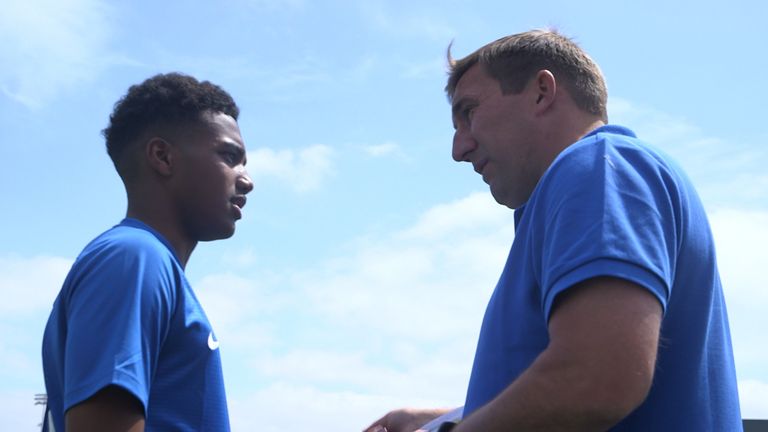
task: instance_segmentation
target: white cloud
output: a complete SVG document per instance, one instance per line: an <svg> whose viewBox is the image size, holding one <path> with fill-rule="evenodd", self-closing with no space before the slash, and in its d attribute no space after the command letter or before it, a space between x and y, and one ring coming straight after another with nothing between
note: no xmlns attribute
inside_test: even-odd
<svg viewBox="0 0 768 432"><path fill-rule="evenodd" d="M275 94L274 89L278 89L279 93L286 93L288 88L289 89L306 84L316 84L330 80L329 79L328 67L326 59L320 59L310 55L305 55L301 59L289 63L282 67L278 67L274 69L261 70L256 74L266 77L262 80L265 84L262 88L271 94ZM244 74L251 71L245 70ZM287 98L288 94L282 97Z"/></svg>
<svg viewBox="0 0 768 432"><path fill-rule="evenodd" d="M63 90L70 88L80 82L89 80L101 72L113 58L107 51L107 43L111 35L109 6L99 0L30 0L11 2L3 5L3 12L0 16L0 65L0 92L30 107L43 105Z"/></svg>
<svg viewBox="0 0 768 432"><path fill-rule="evenodd" d="M403 235L408 238L434 239L447 238L459 236L464 240L482 232L494 231L506 227L506 234L510 235L512 212L496 203L488 192L478 192L450 203L437 205L427 210L413 226L403 231Z"/></svg>
<svg viewBox="0 0 768 432"><path fill-rule="evenodd" d="M257 281L229 274L208 275L193 285L215 330L223 350L228 350L232 347L240 347L242 355L251 355L249 347L257 347L262 350L272 345L274 336L270 321L277 313L290 307L279 291L273 291L266 285L279 286L279 282Z"/></svg>
<svg viewBox="0 0 768 432"><path fill-rule="evenodd" d="M768 275L764 272L768 265L768 256L765 252L765 247L768 243L768 211L747 211L731 209L721 209L712 213L710 217L717 248L718 262L727 303L738 373L740 378L759 378L768 381L768 348L766 344L765 329L768 329L768 289Z"/></svg>
<svg viewBox="0 0 768 432"><path fill-rule="evenodd" d="M259 357L253 362L253 366L267 376L276 378L283 382L292 382L297 384L328 385L352 387L376 388L389 387L395 382L402 384L410 378L400 371L368 361L363 353L332 352L320 349L297 348L282 355L274 355L270 354Z"/></svg>
<svg viewBox="0 0 768 432"><path fill-rule="evenodd" d="M243 369L229 368L226 373L242 378L249 375L258 390L231 395L233 423L246 429L253 416L242 407L258 406L265 423L277 429L292 430L308 427L305 418L313 418L316 430L360 428L388 410L400 406L448 406L462 403L483 309L498 276L513 236L512 212L494 202L488 193L478 193L427 210L411 225L399 231L361 238L347 246L345 254L261 283L257 295L248 294L245 282L217 283L217 287L242 284L242 291L220 292L223 296L236 298L226 313L238 321L259 320L265 325L271 319L281 322L271 329L271 342L254 349L229 351L229 356L249 358ZM763 369L768 360L761 330L768 327L761 310L768 302L764 288L768 283L760 272L766 263L760 247L768 242L768 213L724 209L714 212L711 217L731 319L744 415L765 418ZM288 418L286 405L306 407L312 415ZM291 340L289 345L274 342L283 339ZM294 330L304 336L295 338Z"/></svg>
<svg viewBox="0 0 768 432"><path fill-rule="evenodd" d="M379 157L396 154L402 154L400 147L397 143L389 141L382 144L374 145L368 145L362 147L365 153L372 157Z"/></svg>
<svg viewBox="0 0 768 432"><path fill-rule="evenodd" d="M456 35L455 29L451 26L437 17L434 10L429 9L421 11L411 8L407 9L407 13L403 13L404 9L393 8L387 2L379 1L368 1L359 4L363 17L375 28L391 36L401 37L422 38L443 42L448 41Z"/></svg>
<svg viewBox="0 0 768 432"><path fill-rule="evenodd" d="M244 3L256 9L277 10L277 9L286 10L303 10L306 6L306 2L303 0L243 0Z"/></svg>
<svg viewBox="0 0 768 432"><path fill-rule="evenodd" d="M257 391L230 399L230 416L233 430L256 430L266 432L301 431L307 430L328 431L352 431L361 430L385 413L380 407L394 407L404 403L415 406L433 407L441 401L406 396L395 398L342 390L322 390L311 386L276 383L259 389Z"/></svg>
<svg viewBox="0 0 768 432"><path fill-rule="evenodd" d="M7 431L28 432L39 431L41 422L43 415L43 407L34 404L34 398L35 392L13 391L5 391L0 391L0 416L3 420L2 428Z"/></svg>
<svg viewBox="0 0 768 432"><path fill-rule="evenodd" d="M47 256L24 257L16 256L0 256L0 298L5 299L0 304L0 350L3 354L0 359L0 418L7 419L12 418L3 413L3 409L13 409L9 412L23 417L11 420L22 427L12 427L8 430L32 430L38 415L30 416L34 393L44 392L40 351L43 331L50 310L56 296L72 263L71 259ZM11 397L24 398L22 400L5 403ZM32 412L39 412L40 408L35 408Z"/></svg>
<svg viewBox="0 0 768 432"><path fill-rule="evenodd" d="M755 380L744 380L739 382L740 404L741 406L742 418L749 419L763 419L768 420L768 383Z"/></svg>
<svg viewBox="0 0 768 432"><path fill-rule="evenodd" d="M348 80L353 80L359 82L363 82L370 78L371 73L382 67L381 61L377 55L368 54L356 60L356 62L346 73Z"/></svg>
<svg viewBox="0 0 768 432"><path fill-rule="evenodd" d="M737 132L727 139L708 136L701 128L684 118L676 117L650 107L639 106L620 98L610 98L609 103L609 111L611 122L626 125L633 129L639 137L668 153L686 170L698 188L706 205L710 207L734 206L765 209L768 204L768 174L765 169L768 164L768 146L763 145L764 137L740 137Z"/></svg>
<svg viewBox="0 0 768 432"><path fill-rule="evenodd" d="M444 80L447 68L447 60L444 55L431 60L411 63L405 66L402 76L406 78L415 79L429 78L430 79L437 77Z"/></svg>
<svg viewBox="0 0 768 432"><path fill-rule="evenodd" d="M318 189L327 178L334 174L333 163L334 152L332 148L325 145L317 144L298 150L275 150L268 148L259 148L248 153L248 171L258 187L259 179L274 178L287 185L298 192L306 192Z"/></svg>
<svg viewBox="0 0 768 432"><path fill-rule="evenodd" d="M7 323L0 323L0 351L2 355L0 359L0 378L5 386L16 388L31 383L43 382L40 375L41 369L40 351L44 322L39 320L33 325L22 325Z"/></svg>
<svg viewBox="0 0 768 432"><path fill-rule="evenodd" d="M768 265L768 257L763 250L768 242L768 211L748 211L732 209L720 209L709 215L716 242L719 268L726 297L732 336L738 377L742 416L748 418L768 419L768 371L765 367L768 363L768 347L765 342L765 331L768 327L768 316L765 312L768 307L768 277L764 270Z"/></svg>
<svg viewBox="0 0 768 432"><path fill-rule="evenodd" d="M225 349L227 361L226 370L234 429L249 430L254 423L253 407L258 407L259 430L302 430L310 425L317 430L348 430L365 426L387 410L401 405L449 406L462 404L483 310L499 274L513 236L511 211L495 203L488 193L479 193L430 209L412 225L397 232L362 238L347 245L344 255L323 260L308 268L247 278L224 275L210 276L194 284ZM302 416L287 415L301 406Z"/></svg>
<svg viewBox="0 0 768 432"><path fill-rule="evenodd" d="M306 275L305 296L315 302L318 311L328 319L398 338L407 338L413 342L444 341L454 337L473 337L489 294L496 282L513 237L512 212L494 203L489 194L481 193L431 209L410 228L382 237L361 239L358 247L347 256L330 261ZM471 327L455 316L470 317ZM394 317L398 319L370 319L373 317Z"/></svg>
<svg viewBox="0 0 768 432"><path fill-rule="evenodd" d="M22 315L49 310L56 296L73 261L65 258L46 256L39 256L27 258L14 256L0 256L0 298L6 299L0 305L0 315L5 317Z"/></svg>
<svg viewBox="0 0 768 432"><path fill-rule="evenodd" d="M232 420L235 429L248 430L254 420L253 407L258 407L260 430L301 430L310 424L318 430L347 430L364 426L389 409L405 403L426 406L459 405L463 400L476 338L485 303L499 273L512 237L512 212L494 203L488 193L479 193L431 209L409 227L397 232L362 238L347 245L344 255L320 261L309 268L287 270L277 275L273 269L248 278L229 274L210 275L193 284L222 343ZM302 416L285 416L300 406Z"/></svg>
<svg viewBox="0 0 768 432"><path fill-rule="evenodd" d="M513 239L512 212L494 202L485 191L433 207L399 231L361 238L348 244L343 255L319 261L311 267L278 273L265 271L252 278L227 274L209 275L193 283L222 342L232 421L235 430L301 430L311 427L318 430L359 430L388 410L400 406L452 406L462 402L483 310ZM760 308L768 304L764 288L768 283L760 271L766 263L760 247L768 242L768 213L724 209L713 212L711 217L732 323L744 416L766 418L766 380L760 377L767 357L760 329L768 327ZM71 260L48 258L5 258L0 261L0 273L7 277L0 287L4 296L31 295L46 286L46 296L55 295ZM17 353L4 361L3 369L21 371L30 354L6 343L2 349ZM26 310L39 310L45 302L23 300ZM0 327L5 335L16 330L15 325ZM32 366L22 374L33 374Z"/></svg>
<svg viewBox="0 0 768 432"><path fill-rule="evenodd" d="M233 267L240 268L246 268L251 267L257 264L261 258L254 250L253 248L247 248L247 249L236 251L225 251L223 255L221 255L221 262Z"/></svg>

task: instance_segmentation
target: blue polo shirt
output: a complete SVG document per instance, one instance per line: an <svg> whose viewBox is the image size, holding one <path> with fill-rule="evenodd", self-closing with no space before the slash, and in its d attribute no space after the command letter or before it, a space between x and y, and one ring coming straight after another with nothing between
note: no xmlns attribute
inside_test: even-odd
<svg viewBox="0 0 768 432"><path fill-rule="evenodd" d="M156 231L136 219L126 219L87 245L73 265L53 306L43 339L43 369L48 399L47 430L64 431L64 412L108 386L116 385L130 392L144 407L147 431L228 431L229 423L218 342L202 308L184 275L183 269L168 242Z"/></svg>
<svg viewBox="0 0 768 432"><path fill-rule="evenodd" d="M526 370L549 343L547 325L556 296L578 283L599 276L621 277L645 288L659 300L664 312L654 381L645 403L611 430L616 431L742 431L735 370L727 314L716 261L714 242L701 200L683 172L665 156L638 139L629 129L609 124L592 132L563 151L544 174L526 204L515 211L515 237L509 257L487 307L480 334L466 401L465 416L489 402Z"/></svg>

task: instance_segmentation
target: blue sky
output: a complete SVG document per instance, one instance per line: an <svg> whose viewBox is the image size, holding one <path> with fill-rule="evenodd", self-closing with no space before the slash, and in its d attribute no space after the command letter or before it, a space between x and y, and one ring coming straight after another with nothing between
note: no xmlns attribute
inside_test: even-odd
<svg viewBox="0 0 768 432"><path fill-rule="evenodd" d="M223 2L63 0L10 0L0 16L0 176L0 296L0 418L13 418L9 430L34 430L41 410L31 404L34 393L44 391L39 355L40 337L52 302L71 262L88 240L123 218L125 194L106 154L100 134L115 101L133 84L159 72L180 71L217 83L232 93L242 110L240 125L249 153L249 170L256 184L234 239L199 245L188 264L188 276L203 301L221 342L234 430L359 430L388 409L403 405L448 406L462 404L481 316L513 238L512 211L497 205L471 167L450 160L451 116L444 92L446 46L452 41L459 57L498 37L532 28L554 26L577 40L601 66L609 84L609 116L673 155L690 174L707 206L716 240L731 321L744 416L768 418L768 289L768 254L768 154L765 124L767 7L760 1L700 2L680 1L535 2L234 0Z"/></svg>

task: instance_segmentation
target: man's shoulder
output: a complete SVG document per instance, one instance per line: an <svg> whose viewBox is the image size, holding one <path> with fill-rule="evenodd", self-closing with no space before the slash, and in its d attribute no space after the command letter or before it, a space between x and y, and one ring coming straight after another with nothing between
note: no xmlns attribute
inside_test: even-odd
<svg viewBox="0 0 768 432"><path fill-rule="evenodd" d="M75 262L75 267L116 264L117 265L125 265L138 260L149 263L163 263L169 265L174 262L174 257L168 246L149 230L135 224L128 224L124 221L102 233L87 244Z"/></svg>
<svg viewBox="0 0 768 432"><path fill-rule="evenodd" d="M120 249L133 252L147 251L170 255L170 251L165 243L149 228L139 223L133 223L124 220L120 223L105 231L95 238L84 248L84 252L100 250Z"/></svg>
<svg viewBox="0 0 768 432"><path fill-rule="evenodd" d="M606 125L595 130L586 135L565 149L561 154L559 159L569 160L576 157L593 156L603 156L606 152L617 151L632 153L649 154L654 153L651 147L637 136L634 132L627 128L619 126L610 125Z"/></svg>
<svg viewBox="0 0 768 432"><path fill-rule="evenodd" d="M183 279L183 269L163 241L152 232L142 228L121 223L100 234L87 245L75 261L62 288L71 295L76 291L93 295L97 292L109 292L116 296L118 292L133 293L141 287L150 287L173 291ZM110 290L101 290L105 286L109 286Z"/></svg>
<svg viewBox="0 0 768 432"><path fill-rule="evenodd" d="M604 202L607 198L620 196L613 192L619 190L623 191L623 195L647 196L651 203L656 201L650 195L688 195L693 189L683 170L663 152L638 138L628 129L619 127L613 128L604 126L590 133L561 152L549 167L540 180L529 202L528 207L560 208L563 202L576 202L581 210L592 209L602 211L600 207L595 205L585 207L583 203L593 203ZM546 210L545 214L551 214L551 210ZM627 194L631 190L636 192Z"/></svg>
<svg viewBox="0 0 768 432"><path fill-rule="evenodd" d="M616 174L638 172L644 177L651 174L655 175L661 172L683 172L666 153L638 137L631 130L621 126L606 125L591 132L562 151L553 162L545 175L570 176L576 175L583 179L595 177L601 177L605 174Z"/></svg>

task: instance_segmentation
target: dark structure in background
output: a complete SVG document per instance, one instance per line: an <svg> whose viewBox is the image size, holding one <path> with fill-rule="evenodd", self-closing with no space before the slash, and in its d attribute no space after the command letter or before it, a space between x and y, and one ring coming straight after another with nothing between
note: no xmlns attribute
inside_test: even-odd
<svg viewBox="0 0 768 432"><path fill-rule="evenodd" d="M748 419L744 419L743 422L744 432L768 432L768 420ZM47 394L35 394L35 405L42 405L44 408L47 401ZM41 427L43 423L41 423L36 426Z"/></svg>
<svg viewBox="0 0 768 432"><path fill-rule="evenodd" d="M768 432L768 420L758 420L745 419L743 422L744 428L744 432Z"/></svg>

